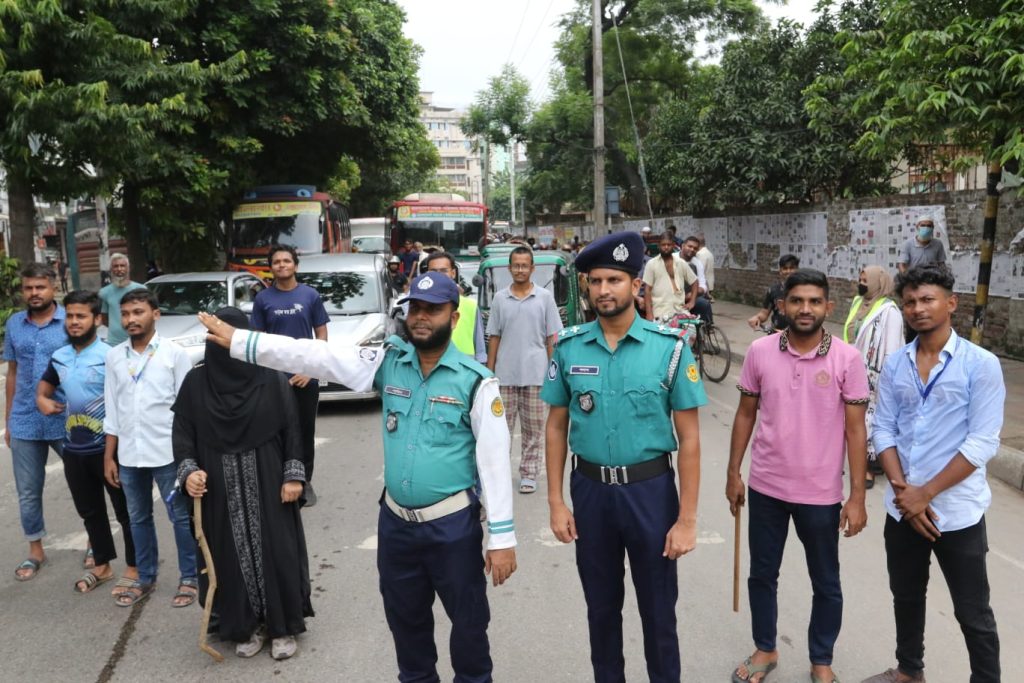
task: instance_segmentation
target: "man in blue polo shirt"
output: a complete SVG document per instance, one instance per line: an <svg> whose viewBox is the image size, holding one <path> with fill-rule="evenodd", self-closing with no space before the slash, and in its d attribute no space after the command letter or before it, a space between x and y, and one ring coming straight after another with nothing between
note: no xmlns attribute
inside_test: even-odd
<svg viewBox="0 0 1024 683"><path fill-rule="evenodd" d="M6 384L6 425L5 440L12 453L14 478L18 495L20 516L24 534L29 543L29 555L16 569L15 578L22 582L34 578L46 560L41 539L47 535L43 515L42 496L48 452L51 448L60 455L64 430L63 419L59 416L44 416L38 411L35 400L36 387L54 351L67 342L64 324L65 310L55 302L56 274L50 266L42 263L30 263L21 272L21 292L28 309L17 313L7 320L3 358L8 364Z"/></svg>
<svg viewBox="0 0 1024 683"><path fill-rule="evenodd" d="M76 509L84 523L94 555L95 566L76 582L75 589L82 594L115 577L109 562L117 556L104 497L104 488L108 493L124 537L126 568L125 577L131 580L138 578L126 499L123 491L105 482L103 461L106 439L103 427L105 413L104 386L107 353L110 347L97 337L101 305L98 295L92 291L79 290L71 292L65 297L66 329L70 343L56 350L38 385L36 399L39 411L45 415L65 416L65 431L63 447L64 472ZM59 387L67 399L62 403L53 397Z"/></svg>
<svg viewBox="0 0 1024 683"><path fill-rule="evenodd" d="M255 296L251 320L251 330L287 336L297 339L315 339L327 340L327 325L329 318L321 297L316 290L297 281L296 274L299 259L296 249L289 245L272 245L268 252L268 262L275 279L272 285ZM313 472L315 444L315 430L319 396L319 386L316 379L302 374L293 374L289 379L298 404L299 424L306 467L305 507L316 505L317 499L311 483Z"/></svg>

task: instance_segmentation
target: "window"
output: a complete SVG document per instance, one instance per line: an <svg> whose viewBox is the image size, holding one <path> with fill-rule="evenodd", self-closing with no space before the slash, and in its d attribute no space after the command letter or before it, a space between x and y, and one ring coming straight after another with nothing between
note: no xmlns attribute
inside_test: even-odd
<svg viewBox="0 0 1024 683"><path fill-rule="evenodd" d="M441 169L467 169L467 162L466 157L441 157Z"/></svg>

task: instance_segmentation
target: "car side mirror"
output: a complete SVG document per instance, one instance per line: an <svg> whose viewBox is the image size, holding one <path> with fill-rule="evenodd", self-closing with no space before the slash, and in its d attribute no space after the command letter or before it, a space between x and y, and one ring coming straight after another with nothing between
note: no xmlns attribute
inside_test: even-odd
<svg viewBox="0 0 1024 683"><path fill-rule="evenodd" d="M478 273L473 276L472 281L473 285L478 288L483 286L485 283L485 277Z"/></svg>
<svg viewBox="0 0 1024 683"><path fill-rule="evenodd" d="M248 301L238 303L238 308L247 315L251 315L253 311L254 305L252 301Z"/></svg>
<svg viewBox="0 0 1024 683"><path fill-rule="evenodd" d="M393 303L389 314L392 319L398 319L398 318L402 312L402 306L397 303Z"/></svg>

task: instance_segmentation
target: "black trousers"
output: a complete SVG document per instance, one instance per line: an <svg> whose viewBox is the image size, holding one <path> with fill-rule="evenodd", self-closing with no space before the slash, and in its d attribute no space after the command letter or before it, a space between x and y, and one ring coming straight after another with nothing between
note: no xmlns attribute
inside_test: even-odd
<svg viewBox="0 0 1024 683"><path fill-rule="evenodd" d="M986 570L987 538L984 516L977 524L961 530L943 533L937 541L931 542L915 532L907 521L897 521L887 514L884 533L890 586L893 595L897 640L896 655L900 671L915 678L923 670L926 597L931 556L934 552L951 594L955 616L964 635L972 671L969 683L998 683L1000 679L999 642L994 615L990 605L990 590Z"/></svg>
<svg viewBox="0 0 1024 683"><path fill-rule="evenodd" d="M319 384L312 379L306 387L292 387L298 406L299 427L301 432L302 454L302 459L305 463L305 474L307 482L311 482L314 469L315 431L319 397Z"/></svg>
<svg viewBox="0 0 1024 683"><path fill-rule="evenodd" d="M77 511L84 523L97 565L106 564L118 556L109 522L104 489L109 496L124 539L126 565L136 567L135 549L131 532L127 502L123 490L111 486L104 480L103 453L83 456L65 452L63 456L64 473Z"/></svg>

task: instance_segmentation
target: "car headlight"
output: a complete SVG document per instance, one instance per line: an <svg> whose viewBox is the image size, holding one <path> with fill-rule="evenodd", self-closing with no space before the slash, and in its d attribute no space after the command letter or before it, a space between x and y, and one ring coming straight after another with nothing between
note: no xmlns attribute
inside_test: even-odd
<svg viewBox="0 0 1024 683"><path fill-rule="evenodd" d="M173 338L172 341L183 347L192 347L206 344L205 343L207 338L207 333L204 333Z"/></svg>
<svg viewBox="0 0 1024 683"><path fill-rule="evenodd" d="M359 346L375 346L383 344L386 339L386 331L384 325L382 324L373 329L364 339L359 342Z"/></svg>

